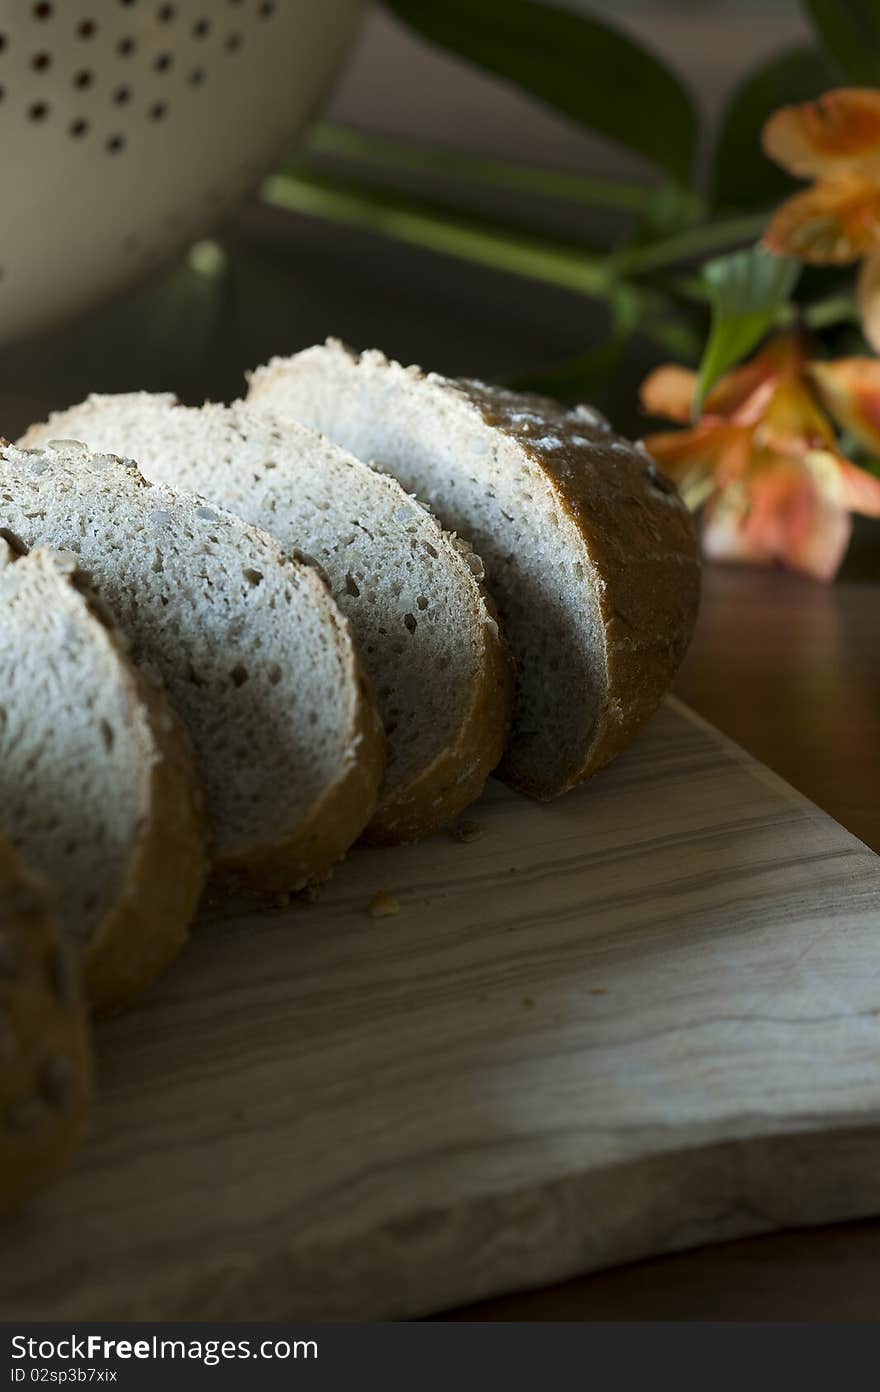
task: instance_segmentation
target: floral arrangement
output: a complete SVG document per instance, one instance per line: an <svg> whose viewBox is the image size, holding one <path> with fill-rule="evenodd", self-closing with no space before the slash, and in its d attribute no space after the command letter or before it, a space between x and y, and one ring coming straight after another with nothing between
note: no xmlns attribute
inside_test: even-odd
<svg viewBox="0 0 880 1392"><path fill-rule="evenodd" d="M693 180L698 128L696 112L684 80L630 36L594 16L527 0L386 0L390 10L424 37L643 157L655 174L636 184L374 136L338 126L317 125L304 153L264 183L264 199L307 214L344 220L397 239L558 286L603 302L609 319L606 340L576 359L536 374L536 385L564 399L596 397L634 338L649 339L668 361L652 371L640 389L644 412L679 427L647 433L646 445L701 517L704 553L710 558L784 564L826 582L835 576L847 548L854 512L880 517L880 316L880 5L868 0L804 0L816 43L773 56L734 91L717 135L707 180ZM528 224L487 218L470 207L417 195L394 181L403 171L411 177L453 176L459 184L512 189L540 205L547 199L614 211L625 228L607 247L543 235Z"/></svg>

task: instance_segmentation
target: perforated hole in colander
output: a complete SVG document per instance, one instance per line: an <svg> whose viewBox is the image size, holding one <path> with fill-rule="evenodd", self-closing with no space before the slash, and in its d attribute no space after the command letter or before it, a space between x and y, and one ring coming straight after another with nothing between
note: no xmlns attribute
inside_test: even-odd
<svg viewBox="0 0 880 1392"><path fill-rule="evenodd" d="M245 43L245 35L240 28L225 30L209 13L200 13L189 23L188 38L200 47L228 57L239 54ZM145 56L153 75L171 78L178 67L178 55L169 47L144 53L141 40L136 33L122 32L113 39L115 52L120 59L131 61ZM90 106L67 120L67 130L71 139L78 141L100 129L103 122L97 119L97 112ZM74 91L82 97L99 87L95 70L90 64L81 64L71 72L68 79ZM147 93L148 98L141 108L141 118L152 124L163 121L170 112L169 98ZM99 23L96 15L88 14L75 21L74 32L77 43L85 50L99 35ZM136 91L131 83L119 83L108 92L112 106L130 108L133 118L137 112ZM273 0L262 0L257 5L251 0L228 0L229 7L240 13L248 8L262 20L272 17L277 10ZM182 68L181 80L188 89L199 89L205 85L210 73L204 62ZM178 4L164 3L154 10L155 19L169 35L180 17ZM32 7L32 17L50 32L50 21L60 18L55 5L46 0L41 0ZM53 114L50 101L41 98L28 103L27 118L36 124L48 121ZM128 133L123 130L105 130L103 145L108 154L118 154L126 145ZM48 72L53 66L53 55L49 48L40 47L31 55L30 64L35 72ZM134 11L140 0L117 0L121 11ZM9 48L9 37L4 31L0 36L0 56ZM6 101L8 94L6 82L0 84L0 101Z"/></svg>
<svg viewBox="0 0 880 1392"><path fill-rule="evenodd" d="M107 0L0 0L0 164L15 174L15 188L27 195L17 205L17 224L0 248L5 273L0 308L0 339L9 334L10 314L31 318L31 300L86 301L86 281L96 287L124 281L121 263L144 265L192 238L205 237L222 211L262 177L290 131L312 106L333 64L334 46L351 27L361 0L335 0L331 6L307 0ZM39 223L47 203L47 187L62 191L68 216ZM308 34L318 35L313 58Z"/></svg>

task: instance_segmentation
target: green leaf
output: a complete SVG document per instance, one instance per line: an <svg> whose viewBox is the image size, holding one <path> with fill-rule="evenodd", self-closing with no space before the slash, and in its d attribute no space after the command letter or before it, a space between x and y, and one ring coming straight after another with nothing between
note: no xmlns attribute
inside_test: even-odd
<svg viewBox="0 0 880 1392"><path fill-rule="evenodd" d="M683 184L690 178L698 125L690 96L677 76L661 60L620 31L591 16L529 0L385 0L398 17L430 41L511 82L568 117L650 159Z"/></svg>
<svg viewBox="0 0 880 1392"><path fill-rule="evenodd" d="M836 83L835 73L827 59L818 49L802 47L776 55L749 75L735 90L724 114L714 153L710 192L711 207L727 211L772 204L796 186L795 181L762 153L761 132L768 117L781 105L815 98Z"/></svg>
<svg viewBox="0 0 880 1392"><path fill-rule="evenodd" d="M749 354L773 325L780 311L790 298L801 268L797 260L775 256L758 246L712 260L702 269L712 308L711 330L700 367L694 411L699 411L709 390L722 375Z"/></svg>
<svg viewBox="0 0 880 1392"><path fill-rule="evenodd" d="M880 7L875 0L804 0L804 7L814 26L823 48L839 70L840 74L847 82L864 85L880 85Z"/></svg>

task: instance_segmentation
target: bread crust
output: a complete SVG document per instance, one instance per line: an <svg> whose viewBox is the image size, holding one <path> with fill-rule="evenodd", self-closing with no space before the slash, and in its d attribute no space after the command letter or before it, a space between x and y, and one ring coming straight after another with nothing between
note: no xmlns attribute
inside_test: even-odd
<svg viewBox="0 0 880 1392"><path fill-rule="evenodd" d="M543 801L560 795L608 763L629 744L668 689L690 643L698 612L700 591L699 549L695 526L673 483L664 476L644 449L615 434L599 414L585 407L568 410L550 398L506 391L464 378L447 384L467 397L487 423L512 437L545 474L561 506L575 524L600 581L597 596L605 634L606 695L579 768L562 783L536 785L502 764L501 775L520 791ZM541 444L549 433L555 439L552 449Z"/></svg>
<svg viewBox="0 0 880 1392"><path fill-rule="evenodd" d="M466 412L476 412L481 424L512 443L541 475L560 512L571 522L595 579L594 590L603 639L601 658L605 687L598 694L594 721L580 749L563 767L527 771L517 757L515 720L513 739L497 773L515 788L538 799L549 800L567 791L613 759L633 738L668 689L692 636L699 602L699 560L695 527L673 484L661 474L643 447L617 436L599 414L585 406L569 410L549 398L512 392L470 379L452 379L389 361L377 349L359 353L330 338L322 349L307 350L291 359L276 359L252 373L249 399L263 399L284 412L284 380L301 359L309 360L306 372L319 370L315 355L328 354L321 368L332 373L336 356L372 371L389 370L405 383L422 383Z"/></svg>
<svg viewBox="0 0 880 1392"><path fill-rule="evenodd" d="M0 839L0 1036L3 1042L3 1064L0 1070L0 1216L14 1212L66 1164L83 1137L93 1097L93 1070L89 1020L74 952L66 943L45 896L9 844Z"/></svg>
<svg viewBox="0 0 880 1392"><path fill-rule="evenodd" d="M509 750L498 767L498 775L520 792L542 801L560 796L605 765L629 744L669 687L691 639L699 605L700 563L695 526L673 483L662 474L643 447L616 435L601 415L585 405L571 410L548 398L495 387L473 379L452 379L411 366L402 368L375 349L360 353L331 338L325 345L331 354L343 354L353 363L401 371L410 382L422 382L479 414L481 423L511 440L541 472L560 509L573 523L596 578L596 598L603 629L605 687L582 757L557 773L550 769L539 779L525 773ZM287 365L295 359L274 359L251 375L250 400L263 395L277 407L273 386L283 384Z"/></svg>

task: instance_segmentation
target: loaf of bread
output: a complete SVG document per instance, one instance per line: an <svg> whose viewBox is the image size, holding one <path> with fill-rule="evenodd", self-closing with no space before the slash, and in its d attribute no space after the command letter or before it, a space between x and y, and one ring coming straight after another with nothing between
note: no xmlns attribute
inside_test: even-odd
<svg viewBox="0 0 880 1392"><path fill-rule="evenodd" d="M133 465L67 441L37 451L0 446L0 524L30 547L44 543L74 553L128 640L134 661L159 670L173 706L189 728L206 797L215 869L242 876L262 890L287 891L324 876L373 814L384 765L384 737L357 658L349 628L315 569L287 558L272 538L219 509L145 480Z"/></svg>
<svg viewBox="0 0 880 1392"><path fill-rule="evenodd" d="M433 509L443 525L467 536L482 557L517 667L512 734L500 771L514 787L543 800L564 792L609 761L632 739L670 684L688 644L698 607L699 569L693 524L675 489L640 448L617 436L597 413L584 406L570 411L545 398L519 395L470 380L453 380L390 361L375 350L358 355L330 340L287 359L277 359L253 373L248 400L320 430L361 458L389 471Z"/></svg>
<svg viewBox="0 0 880 1392"><path fill-rule="evenodd" d="M388 739L388 765L379 803L364 833L373 842L405 841L430 833L475 800L503 752L509 724L512 673L491 604L481 585L482 565L468 545L449 535L395 480L374 471L315 431L242 406L207 405L198 410L179 405L173 396L137 393L93 397L30 428L20 444L41 446L54 437L74 437L95 450L111 450L135 459L147 479L199 494L271 532L289 550L296 547L314 557L329 578L335 600L350 621L363 663L373 683Z"/></svg>
<svg viewBox="0 0 880 1392"><path fill-rule="evenodd" d="M0 1215L8 1215L42 1186L65 1164L82 1137L92 1098L92 1063L87 1009L80 985L76 950L67 942L45 896L10 845L0 838Z"/></svg>
<svg viewBox="0 0 880 1392"><path fill-rule="evenodd" d="M62 928L82 952L90 1000L100 1010L124 1005L156 978L181 950L205 880L205 817L188 738L155 678L132 667L105 611L96 601L71 557L38 549L18 560L7 542L0 538L0 688L3 692L0 725L0 834L8 838L53 891Z"/></svg>

